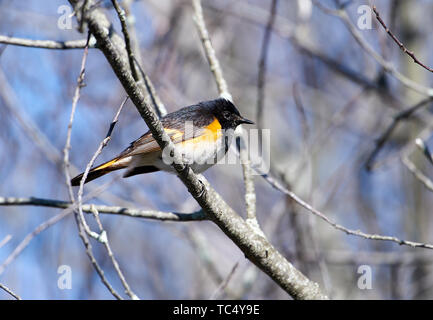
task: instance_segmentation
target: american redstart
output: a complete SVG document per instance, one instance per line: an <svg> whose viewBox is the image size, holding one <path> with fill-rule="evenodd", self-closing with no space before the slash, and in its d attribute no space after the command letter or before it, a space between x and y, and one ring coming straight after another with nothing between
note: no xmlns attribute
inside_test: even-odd
<svg viewBox="0 0 433 320"><path fill-rule="evenodd" d="M225 155L231 143L235 128L242 123L253 124L250 120L243 118L232 102L223 98L203 102L180 109L161 118L161 122L166 132L176 146L184 161L190 165L194 172L201 173L213 165ZM160 171L174 172L170 160L170 155L163 152L149 130L133 143L116 157L90 170L86 179L86 183L115 170L128 168L123 177L129 177L134 175ZM78 186L82 178L83 172L71 180L72 186Z"/></svg>

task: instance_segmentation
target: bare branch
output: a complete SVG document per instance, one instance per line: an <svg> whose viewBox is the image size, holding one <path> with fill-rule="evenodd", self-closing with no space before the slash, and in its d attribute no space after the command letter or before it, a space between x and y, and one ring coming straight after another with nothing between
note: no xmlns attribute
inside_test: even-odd
<svg viewBox="0 0 433 320"><path fill-rule="evenodd" d="M28 47L48 49L84 49L86 45L87 40L85 39L80 40L64 41L42 40L33 40L6 36L0 35L0 43L10 45L14 45ZM94 48L94 42L89 46Z"/></svg>
<svg viewBox="0 0 433 320"><path fill-rule="evenodd" d="M123 300L123 299L112 286L105 276L104 272L96 260L93 253L91 244L90 243L87 234L84 230L78 214L75 213L74 216L76 223L78 227L79 235L82 240L86 250L86 253L91 263L98 275L102 282L108 290L115 298L119 300Z"/></svg>
<svg viewBox="0 0 433 320"><path fill-rule="evenodd" d="M320 290L317 284L312 282L290 264L267 240L253 232L249 226L237 215L209 185L204 177L195 175L191 169L183 163L173 143L164 130L158 118L145 102L143 94L131 75L123 58L110 39L99 19L102 13L97 9L90 11L87 20L89 28L97 40L98 46L102 51L131 99L148 126L153 136L158 143L161 149L166 148L173 156L173 166L182 182L186 185L191 194L208 215L224 232L229 237L233 240L249 259L265 272L284 289L296 299L322 299L327 297ZM78 4L78 0L68 0L75 8Z"/></svg>
<svg viewBox="0 0 433 320"><path fill-rule="evenodd" d="M415 165L407 156L404 156L400 158L402 162L418 181L419 180L429 191L433 192L433 181L432 181L419 170Z"/></svg>
<svg viewBox="0 0 433 320"><path fill-rule="evenodd" d="M0 288L2 289L10 295L17 300L21 300L21 297L16 294L10 289L4 285L0 283Z"/></svg>
<svg viewBox="0 0 433 320"><path fill-rule="evenodd" d="M393 242L398 244L416 248L420 248L433 249L433 244L417 242L402 240L398 238L393 236L389 236L374 234L370 234L363 232L359 230L353 230L345 227L333 221L324 214L307 203L300 198L294 193L286 188L272 176L267 174L262 174L262 177L276 189L287 195L291 198L301 206L333 227L338 230L345 232L346 234L355 236L371 240L377 240L382 241Z"/></svg>
<svg viewBox="0 0 433 320"><path fill-rule="evenodd" d="M399 47L402 51L412 58L414 62L430 72L433 72L433 69L427 66L423 63L415 56L414 52L407 49L404 45L392 32L386 25L385 23L380 16L380 15L376 7L377 6L373 6L373 10L376 16L376 18L385 30Z"/></svg>
<svg viewBox="0 0 433 320"><path fill-rule="evenodd" d="M99 218L99 214L95 206L91 206L91 210L93 214L98 225L101 236L103 240L101 241L105 247L109 256L122 284L124 286L126 294L132 299L134 300L138 300L139 299L137 295L132 291L129 285L126 280L124 275L120 268L119 264L114 256L114 254L109 243L107 233L103 228L102 224Z"/></svg>

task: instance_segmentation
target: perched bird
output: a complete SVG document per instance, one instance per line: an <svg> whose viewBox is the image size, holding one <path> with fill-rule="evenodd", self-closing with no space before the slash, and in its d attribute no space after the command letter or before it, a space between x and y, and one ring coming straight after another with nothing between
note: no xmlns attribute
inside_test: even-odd
<svg viewBox="0 0 433 320"><path fill-rule="evenodd" d="M239 124L254 124L250 120L243 118L232 102L223 98L214 100L202 102L180 109L161 118L162 125L180 153L185 163L189 164L195 173L201 173L213 165L225 155L231 143L234 131ZM86 179L86 183L115 170L127 169L123 177L129 177L134 175L160 171L174 172L169 156L162 151L150 131L149 130L116 157L90 170ZM72 186L78 186L83 176L83 172L71 180Z"/></svg>

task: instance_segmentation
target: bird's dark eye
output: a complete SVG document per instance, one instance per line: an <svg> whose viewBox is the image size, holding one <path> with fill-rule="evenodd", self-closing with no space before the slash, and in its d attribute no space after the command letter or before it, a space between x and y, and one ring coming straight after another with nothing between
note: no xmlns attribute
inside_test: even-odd
<svg viewBox="0 0 433 320"><path fill-rule="evenodd" d="M228 111L224 111L223 113L223 117L226 119L230 119L231 115L232 114Z"/></svg>

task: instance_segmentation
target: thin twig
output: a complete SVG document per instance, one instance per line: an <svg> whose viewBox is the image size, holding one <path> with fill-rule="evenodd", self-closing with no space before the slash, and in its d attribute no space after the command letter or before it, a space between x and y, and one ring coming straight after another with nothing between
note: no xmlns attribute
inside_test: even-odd
<svg viewBox="0 0 433 320"><path fill-rule="evenodd" d="M84 183L91 168L99 155L111 139L111 135L115 126L118 121L118 118L122 110L128 99L127 96L121 104L112 121L108 130L106 137L100 144L97 150L92 158L88 164L81 180L79 189L78 194L78 204L79 220L77 216L77 221L81 222L83 229L87 234L100 242L104 244L104 245L122 284L124 286L126 294L133 300L137 300L138 298L136 294L132 291L123 274L121 271L117 261L115 258L108 241L108 237L100 222L98 213L94 206L91 206L91 210L97 220L97 222L100 227L100 234L93 232L89 227L84 216L83 211L82 196L84 188Z"/></svg>
<svg viewBox="0 0 433 320"><path fill-rule="evenodd" d="M21 297L15 293L10 289L6 286L0 283L0 288L2 289L10 295L17 300L21 300Z"/></svg>
<svg viewBox="0 0 433 320"><path fill-rule="evenodd" d="M433 257L430 252L417 250L403 251L357 251L332 250L324 252L325 259L327 263L338 265L358 264L385 265L389 266L401 264L404 264L408 266L413 265L431 265L433 262ZM307 252L307 263L316 263L316 258Z"/></svg>
<svg viewBox="0 0 433 320"><path fill-rule="evenodd" d="M407 156L402 156L401 159L402 162L413 175L418 180L430 191L433 192L433 181L423 174Z"/></svg>
<svg viewBox="0 0 433 320"><path fill-rule="evenodd" d="M100 233L103 237L104 241L102 241L107 251L108 255L109 256L123 286L124 286L126 294L132 299L134 300L138 300L139 299L137 295L132 291L129 285L126 280L124 275L120 268L119 264L114 256L114 254L109 243L107 233L103 228L102 224L99 217L99 214L95 206L91 206L91 210L94 216L99 228Z"/></svg>
<svg viewBox="0 0 433 320"><path fill-rule="evenodd" d="M104 140L100 144L97 150L91 160L88 164L82 178L80 182L80 188L78 194L78 210L81 218L83 222L85 231L90 235L94 237L98 238L98 236L90 231L89 227L88 227L83 215L83 206L82 201L83 189L84 183L91 168L97 157L102 151L102 150L107 144L110 141L112 132L118 120L120 113L128 99L128 97L126 97L121 104L112 121L110 125L106 136ZM68 182L70 184L69 179Z"/></svg>
<svg viewBox="0 0 433 320"><path fill-rule="evenodd" d="M93 266L102 282L108 290L115 298L119 300L123 300L123 299L112 286L105 276L104 271L102 270L93 254L92 247L89 241L87 234L84 230L83 225L79 219L80 219L79 215L75 213L74 216L78 229L79 235L82 240L86 250L86 253L92 265Z"/></svg>
<svg viewBox="0 0 433 320"><path fill-rule="evenodd" d="M80 182L77 199L78 203L78 212L84 229L88 235L98 240L100 239L100 235L90 230L83 213L83 209L82 208L83 204L82 200L84 189L84 184L87 178L89 172L97 158L108 143L111 139L111 135L114 128L118 120L119 115L124 106L128 99L128 97L126 97L121 104L112 121L110 125L106 136L100 144L97 150L87 165Z"/></svg>
<svg viewBox="0 0 433 320"><path fill-rule="evenodd" d="M359 230L353 230L345 227L333 221L324 214L307 203L300 198L293 192L284 187L282 184L269 174L262 174L262 177L276 189L292 198L296 202L305 209L321 219L336 229L345 232L346 234L355 236L371 240L385 241L392 242L402 245L419 248L433 249L433 244L417 242L402 240L398 238L393 236L389 236L374 234L370 234L363 232Z"/></svg>
<svg viewBox="0 0 433 320"><path fill-rule="evenodd" d="M110 138L115 127L118 121L119 116L123 108L127 101L128 101L129 97L127 95L123 101L118 109L118 110L115 115L115 116L112 121L109 127L108 131L106 135L106 138Z"/></svg>
<svg viewBox="0 0 433 320"><path fill-rule="evenodd" d="M28 47L48 49L85 49L87 41L86 39L79 40L65 41L43 40L34 40L21 38L11 37L0 35L0 43L11 45L14 45ZM94 47L95 43L92 41L90 47Z"/></svg>
<svg viewBox="0 0 433 320"><path fill-rule="evenodd" d="M257 89L257 110L256 112L257 126L259 130L263 129L263 125L264 121L263 117L263 113L265 98L265 90L267 65L266 64L270 41L271 36L271 32L274 24L278 0L272 0L270 12L269 19L266 26L262 44L259 62L258 76Z"/></svg>
<svg viewBox="0 0 433 320"><path fill-rule="evenodd" d="M128 56L129 65L131 70L132 75L136 82L139 81L139 77L135 66L134 54L131 47L131 43L129 34L125 17L125 12L119 5L117 1L118 0L111 0L112 4L116 11L120 21L123 35L124 35L125 46Z"/></svg>
<svg viewBox="0 0 433 320"><path fill-rule="evenodd" d="M415 55L413 51L411 51L405 47L403 43L399 40L387 26L380 16L380 15L376 7L377 6L373 6L373 10L376 16L376 18L385 30L402 51L412 58L414 62L430 72L433 72L433 69L427 66L418 59Z"/></svg>

